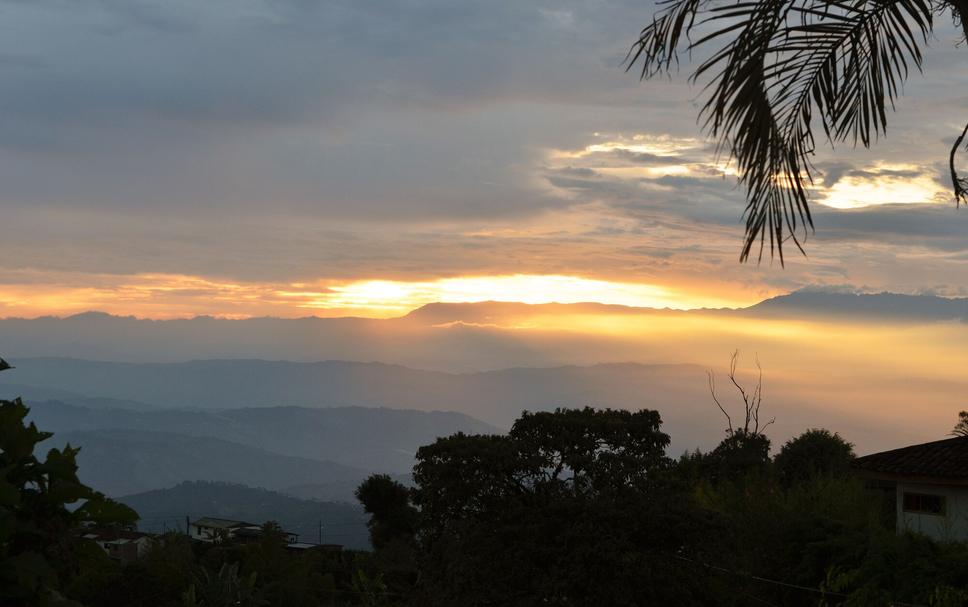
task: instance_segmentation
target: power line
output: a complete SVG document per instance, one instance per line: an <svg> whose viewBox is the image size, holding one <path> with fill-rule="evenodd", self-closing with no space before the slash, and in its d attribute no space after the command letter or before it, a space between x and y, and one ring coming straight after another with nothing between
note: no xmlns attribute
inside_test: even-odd
<svg viewBox="0 0 968 607"><path fill-rule="evenodd" d="M707 563L698 561L681 556L675 556L676 559L695 564L720 572L743 577L749 579L756 581L775 585L791 589L810 592L816 594L841 598L848 598L849 594L818 588L805 586L785 581L777 580L725 568ZM891 601L891 607L926 607L918 604Z"/></svg>

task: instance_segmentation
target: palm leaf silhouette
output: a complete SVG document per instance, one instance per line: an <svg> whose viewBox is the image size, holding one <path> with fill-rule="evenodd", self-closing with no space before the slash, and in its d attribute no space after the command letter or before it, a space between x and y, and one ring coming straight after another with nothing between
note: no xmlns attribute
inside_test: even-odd
<svg viewBox="0 0 968 607"><path fill-rule="evenodd" d="M922 49L933 29L935 15L947 11L958 22L966 11L959 11L960 0L664 0L650 25L644 28L627 56L627 69L639 64L643 80L679 65L679 51L707 53L692 76L693 81L706 80L700 120L705 130L718 140L719 151L735 162L747 194L745 239L739 259L746 262L754 251L759 261L767 248L784 264L784 244L790 241L803 253L803 243L814 227L807 196L815 171L811 161L815 147L814 127L818 121L829 144L847 141L868 147L886 132L888 108L892 110L903 83L912 70L922 70ZM956 201L968 200L968 180L959 177L954 165L955 155L968 132L968 126L949 154Z"/></svg>

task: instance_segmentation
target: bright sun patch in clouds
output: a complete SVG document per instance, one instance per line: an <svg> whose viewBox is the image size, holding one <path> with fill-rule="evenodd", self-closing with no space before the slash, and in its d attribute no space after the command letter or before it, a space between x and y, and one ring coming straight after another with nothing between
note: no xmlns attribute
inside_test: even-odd
<svg viewBox="0 0 968 607"><path fill-rule="evenodd" d="M704 144L701 140L693 138L679 138L668 135L636 134L629 136L618 135L609 137L605 135L596 133L597 138L606 139L600 143L592 144L576 152L559 152L563 155L574 157L583 157L598 153L605 153L617 151L623 151L638 154L649 154L657 156L672 157L680 156L684 152L702 148Z"/></svg>
<svg viewBox="0 0 968 607"><path fill-rule="evenodd" d="M574 171L575 169L593 172L596 177L604 177L626 182L653 181L666 177L680 177L717 178L726 175L735 175L735 169L716 155L706 142L695 138L676 137L668 134L654 134L612 135L595 133L596 142L577 149L554 149L547 152L547 167L556 170Z"/></svg>
<svg viewBox="0 0 968 607"><path fill-rule="evenodd" d="M925 204L950 201L950 191L935 180L929 170L913 165L892 165L882 164L865 171L863 175L846 175L825 191L818 201L827 206L840 209L862 208L875 205L896 203Z"/></svg>

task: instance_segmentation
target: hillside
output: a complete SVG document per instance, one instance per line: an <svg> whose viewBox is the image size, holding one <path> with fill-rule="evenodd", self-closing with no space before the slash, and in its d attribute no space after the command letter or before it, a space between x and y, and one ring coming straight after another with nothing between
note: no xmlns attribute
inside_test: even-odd
<svg viewBox="0 0 968 607"><path fill-rule="evenodd" d="M408 474L418 447L455 432L489 433L506 431L521 412L585 406L658 410L672 439L670 454L719 442L724 421L710 399L705 366L625 363L509 369L476 373L450 373L415 370L396 365L344 362L297 363L274 361L201 361L171 364L126 364L57 359L16 359L17 369L3 374L21 380L26 373L61 390L129 401L147 401L156 410L70 408L62 403L28 401L40 426L55 431L127 428L214 437L286 455L331 461L367 470ZM778 445L803 425L842 428L862 451L881 449L901 441L929 440L949 425L950 413L967 387L959 375L948 382L923 376L912 366L893 372L899 354L910 351L911 341L886 342L881 330L877 349L860 356L856 351L839 347L837 342L813 342L813 349L792 350L787 357L773 349L758 350L764 365L770 415L778 419L771 431ZM905 405L913 388L930 396L930 409L908 416ZM828 367L828 375L803 374L795 368L808 354ZM866 406L883 406L898 414L870 419ZM746 350L744 376L749 381L754 350ZM726 359L734 342L722 343L718 363ZM719 388L735 407L735 395L721 380ZM933 330L954 335L957 328L940 326ZM873 334L851 335L857 344ZM903 330L889 339L911 339ZM168 398L180 407L165 409ZM166 400L147 400L162 395Z"/></svg>
<svg viewBox="0 0 968 607"><path fill-rule="evenodd" d="M358 505L298 499L278 493L237 484L208 482L183 482L169 488L122 496L119 500L136 510L141 517L139 528L146 531L184 530L186 516L193 520L206 516L239 520L259 524L271 520L279 522L285 530L298 534L300 541L314 543L319 540L321 522L323 543L340 543L348 548L369 549L368 533L365 525L367 518Z"/></svg>
<svg viewBox="0 0 968 607"><path fill-rule="evenodd" d="M193 437L212 437L280 454L334 462L361 469L408 474L413 464L413 456L419 446L432 442L435 438L462 431L468 433L493 433L496 428L466 415L450 412L428 412L379 408L349 407L321 408L280 407L234 409L212 411L160 409L151 411L92 409L58 401L28 402L31 407L30 418L42 428L58 433L81 431L125 429L137 431L164 432ZM288 483L292 485L314 481L310 480ZM226 391L232 392L231 384L226 384Z"/></svg>
<svg viewBox="0 0 968 607"><path fill-rule="evenodd" d="M287 421L292 416L302 419L316 415L331 416L328 425L334 427L357 423L339 419L338 411L348 414L346 408L313 414L301 409L287 408L282 416L253 408L277 405L304 407L341 407L346 404L427 411L425 418L386 411L377 415L373 409L352 409L354 415L371 423L381 423L382 432L372 436L354 432L345 441L338 432L325 438L351 446L360 440L364 446L377 446L394 437L411 435L423 440L460 429L486 432L494 430L466 415L506 429L522 410L547 410L558 406L667 407L671 404L706 402L704 369L691 365L602 364L587 367L517 368L481 373L455 374L416 370L394 365L332 361L313 363L247 360L198 361L167 364L136 364L97 362L68 359L35 359L21 362L17 376L19 381L41 381L60 389L114 398L144 401L155 405L210 409L233 408L233 413L219 412L238 423L259 424L258 432L267 434L267 440L292 440L286 432L301 430ZM406 442L393 448L414 448L424 442ZM313 433L318 425L314 423L302 430ZM457 411L465 416L436 411ZM180 431L167 424L162 429ZM146 413L142 419L157 419ZM304 456L321 457L301 451Z"/></svg>
<svg viewBox="0 0 968 607"><path fill-rule="evenodd" d="M68 443L82 448L77 458L81 480L98 490L112 496L163 488L188 480L233 482L271 489L283 489L295 485L314 484L330 489L330 495L345 501L353 501L352 491L369 473L364 470L330 462L277 454L253 447L208 437L195 437L154 431L113 429L75 432L59 432L42 444L43 449Z"/></svg>
<svg viewBox="0 0 968 607"><path fill-rule="evenodd" d="M743 310L741 314L758 317L840 316L853 316L868 320L880 318L912 322L956 320L963 321L968 318L968 298L948 298L931 295L911 295L891 293L881 293L871 294L815 290L805 289L766 300Z"/></svg>

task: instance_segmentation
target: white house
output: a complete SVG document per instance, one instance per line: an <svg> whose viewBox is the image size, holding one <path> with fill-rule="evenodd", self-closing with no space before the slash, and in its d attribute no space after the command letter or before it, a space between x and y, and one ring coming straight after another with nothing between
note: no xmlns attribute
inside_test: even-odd
<svg viewBox="0 0 968 607"><path fill-rule="evenodd" d="M189 524L189 536L193 539L205 542L213 542L225 539L245 542L257 539L262 535L262 526L257 524L234 520L209 517L203 517ZM286 536L287 543L297 542L298 538L297 534L283 531Z"/></svg>
<svg viewBox="0 0 968 607"><path fill-rule="evenodd" d="M855 459L854 468L866 479L880 483L889 488L893 487L895 493L898 531L909 530L922 533L936 539L948 541L968 541L968 437L957 437L868 455Z"/></svg>

